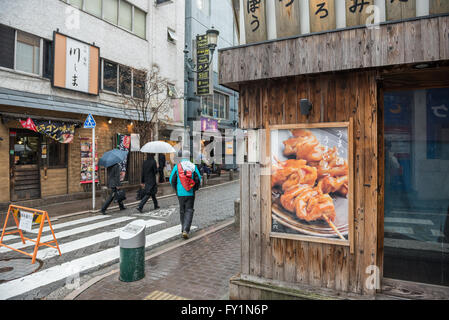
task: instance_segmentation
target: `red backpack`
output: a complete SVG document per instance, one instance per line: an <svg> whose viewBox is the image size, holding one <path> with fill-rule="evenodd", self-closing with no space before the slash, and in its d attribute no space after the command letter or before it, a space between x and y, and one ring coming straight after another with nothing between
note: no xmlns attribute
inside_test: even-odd
<svg viewBox="0 0 449 320"><path fill-rule="evenodd" d="M193 179L193 172L189 171L184 171L181 164L180 163L177 165L179 177L182 185L186 191L190 191L195 185L195 181Z"/></svg>

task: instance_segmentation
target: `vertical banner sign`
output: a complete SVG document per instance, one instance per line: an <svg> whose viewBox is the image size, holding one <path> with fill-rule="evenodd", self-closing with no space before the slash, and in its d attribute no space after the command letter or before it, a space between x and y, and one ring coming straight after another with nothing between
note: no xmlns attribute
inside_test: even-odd
<svg viewBox="0 0 449 320"><path fill-rule="evenodd" d="M277 34L277 38L293 36L300 34L300 25L299 2L301 0L280 0L275 2L276 24Z"/></svg>
<svg viewBox="0 0 449 320"><path fill-rule="evenodd" d="M436 14L449 13L449 1L447 0L430 0L430 14Z"/></svg>
<svg viewBox="0 0 449 320"><path fill-rule="evenodd" d="M66 65L66 88L78 91L88 92L89 80L89 46L79 41L67 37Z"/></svg>
<svg viewBox="0 0 449 320"><path fill-rule="evenodd" d="M374 0L346 0L346 27L363 25L367 24L368 18L374 14L373 10L368 7L374 5ZM372 22L372 19L369 19L369 22ZM391 0L386 1L390 2ZM400 0L395 0L398 1Z"/></svg>
<svg viewBox="0 0 449 320"><path fill-rule="evenodd" d="M207 35L198 35L196 38L196 61L198 72L196 76L196 95L200 96L203 95L209 95L213 93L212 74L213 76L212 69L213 71L212 63L209 67L210 53L208 46Z"/></svg>
<svg viewBox="0 0 449 320"><path fill-rule="evenodd" d="M416 0L386 0L386 17L387 21L405 19L411 18L416 16Z"/></svg>
<svg viewBox="0 0 449 320"><path fill-rule="evenodd" d="M246 43L250 43L263 41L267 40L267 30L265 8L265 0L244 0L244 7L243 14L244 12L245 31Z"/></svg>
<svg viewBox="0 0 449 320"><path fill-rule="evenodd" d="M54 52L53 85L55 87L68 89L90 94L98 95L99 63L99 48L93 45L69 37L56 32L54 34Z"/></svg>
<svg viewBox="0 0 449 320"><path fill-rule="evenodd" d="M81 178L80 183L83 184L92 183L92 149L91 138L80 138L81 160ZM98 182L98 167L96 167L95 178L96 182ZM96 159L98 164L98 153L95 154Z"/></svg>
<svg viewBox="0 0 449 320"><path fill-rule="evenodd" d="M131 137L132 136L128 135L117 134L117 149L124 151L130 151ZM120 181L124 181L126 176L127 164L127 157L125 160L119 163L120 169L121 170L120 177Z"/></svg>
<svg viewBox="0 0 449 320"><path fill-rule="evenodd" d="M336 24L335 1L333 0L309 0L310 32L319 32L323 31L336 29Z"/></svg>

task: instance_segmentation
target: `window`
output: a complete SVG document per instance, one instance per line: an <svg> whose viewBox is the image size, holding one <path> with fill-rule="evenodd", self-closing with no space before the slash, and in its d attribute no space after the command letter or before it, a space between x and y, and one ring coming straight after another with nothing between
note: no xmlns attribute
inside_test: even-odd
<svg viewBox="0 0 449 320"><path fill-rule="evenodd" d="M167 40L172 43L176 43L176 39L177 40L175 31L169 28L167 30Z"/></svg>
<svg viewBox="0 0 449 320"><path fill-rule="evenodd" d="M146 13L125 0L62 0L77 8L115 25L122 27L140 37L144 39L146 38Z"/></svg>
<svg viewBox="0 0 449 320"><path fill-rule="evenodd" d="M42 148L41 155L42 165L49 168L60 168L67 167L68 161L68 145L60 143L57 141L46 137L41 135L41 150Z"/></svg>
<svg viewBox="0 0 449 320"><path fill-rule="evenodd" d="M40 38L17 30L16 55L16 69L22 71L30 73L39 74L40 72Z"/></svg>
<svg viewBox="0 0 449 320"><path fill-rule="evenodd" d="M145 99L145 89L146 77L146 73L142 71L134 70L133 73L133 97L141 99Z"/></svg>
<svg viewBox="0 0 449 320"><path fill-rule="evenodd" d="M156 5L162 4L165 3L172 2L172 0L156 0Z"/></svg>
<svg viewBox="0 0 449 320"><path fill-rule="evenodd" d="M211 117L225 119L229 119L229 96L215 91L214 95L206 96L202 96L201 101L201 106L202 114Z"/></svg>
<svg viewBox="0 0 449 320"><path fill-rule="evenodd" d="M219 94L215 92L214 95L214 100L213 105L214 107L213 112L213 116L214 118L218 118L219 117L218 112L220 106L219 105Z"/></svg>
<svg viewBox="0 0 449 320"><path fill-rule="evenodd" d="M131 82L132 78L131 69L132 68L123 66L120 65L119 69L119 73L120 77L119 82L120 93L124 94L125 95L131 95Z"/></svg>
<svg viewBox="0 0 449 320"><path fill-rule="evenodd" d="M447 178L449 174L449 88L430 88L426 89L399 91L385 91L384 96L384 114L383 118L384 132L384 220L384 277L449 287L449 274L447 249L449 245L449 195L447 187Z"/></svg>
<svg viewBox="0 0 449 320"><path fill-rule="evenodd" d="M0 66L5 68L14 69L14 58L15 36L15 29L6 26L0 25Z"/></svg>
<svg viewBox="0 0 449 320"><path fill-rule="evenodd" d="M103 90L126 95L131 96L137 98L144 99L145 95L146 77L147 76L145 71L137 70L132 69L131 67L120 65L116 63L104 60L103 61Z"/></svg>
<svg viewBox="0 0 449 320"><path fill-rule="evenodd" d="M80 9L82 9L83 0L68 0L69 3L74 6Z"/></svg>
<svg viewBox="0 0 449 320"><path fill-rule="evenodd" d="M103 89L108 91L117 92L117 64L103 60Z"/></svg>
<svg viewBox="0 0 449 320"><path fill-rule="evenodd" d="M107 21L117 25L118 22L118 0L103 0L103 18Z"/></svg>
<svg viewBox="0 0 449 320"><path fill-rule="evenodd" d="M196 0L197 8L203 12L204 14L209 16L210 14L210 0Z"/></svg>
<svg viewBox="0 0 449 320"><path fill-rule="evenodd" d="M134 7L134 33L140 37L142 38L146 38L146 13L141 10Z"/></svg>
<svg viewBox="0 0 449 320"><path fill-rule="evenodd" d="M53 42L48 40L44 40L43 53L43 77L50 79L52 79L53 69Z"/></svg>
<svg viewBox="0 0 449 320"><path fill-rule="evenodd" d="M130 31L132 30L132 5L124 1L120 1L119 18L119 25L124 28Z"/></svg>
<svg viewBox="0 0 449 320"><path fill-rule="evenodd" d="M102 15L102 0L87 0L89 1L85 1L85 8L86 12L90 13L98 17L101 17Z"/></svg>

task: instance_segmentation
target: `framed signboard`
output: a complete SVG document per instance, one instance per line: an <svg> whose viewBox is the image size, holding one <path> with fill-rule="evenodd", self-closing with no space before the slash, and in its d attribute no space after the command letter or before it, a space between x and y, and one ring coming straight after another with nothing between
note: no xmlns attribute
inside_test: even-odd
<svg viewBox="0 0 449 320"><path fill-rule="evenodd" d="M100 51L98 47L92 45L72 38L54 31L54 58L53 79L52 86L94 95L99 95L99 61Z"/></svg>
<svg viewBox="0 0 449 320"><path fill-rule="evenodd" d="M270 126L267 135L270 159L271 185L271 194L269 207L271 208L271 237L283 238L348 246L352 249L353 235L353 127L352 120L348 122Z"/></svg>
<svg viewBox="0 0 449 320"><path fill-rule="evenodd" d="M209 95L213 94L213 62L209 66L210 55L210 51L208 45L207 35L197 35L196 40L196 62L198 70L199 71L196 75L196 95L199 96L205 95Z"/></svg>

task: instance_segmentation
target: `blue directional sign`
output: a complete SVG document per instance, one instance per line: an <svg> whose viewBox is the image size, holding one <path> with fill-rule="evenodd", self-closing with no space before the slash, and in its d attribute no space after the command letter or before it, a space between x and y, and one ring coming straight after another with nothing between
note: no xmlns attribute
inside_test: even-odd
<svg viewBox="0 0 449 320"><path fill-rule="evenodd" d="M96 123L92 115L93 114L89 114L84 123L84 128L87 129L92 129L96 127Z"/></svg>

